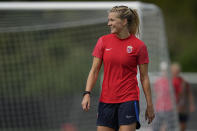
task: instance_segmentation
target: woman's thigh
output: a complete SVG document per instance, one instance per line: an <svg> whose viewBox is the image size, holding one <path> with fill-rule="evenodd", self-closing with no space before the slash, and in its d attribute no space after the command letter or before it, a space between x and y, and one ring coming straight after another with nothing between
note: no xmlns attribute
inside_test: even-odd
<svg viewBox="0 0 197 131"><path fill-rule="evenodd" d="M115 131L115 129L103 126L97 126L97 131Z"/></svg>
<svg viewBox="0 0 197 131"><path fill-rule="evenodd" d="M119 129L119 131L136 131L136 123L132 123L134 124L126 125L121 125Z"/></svg>

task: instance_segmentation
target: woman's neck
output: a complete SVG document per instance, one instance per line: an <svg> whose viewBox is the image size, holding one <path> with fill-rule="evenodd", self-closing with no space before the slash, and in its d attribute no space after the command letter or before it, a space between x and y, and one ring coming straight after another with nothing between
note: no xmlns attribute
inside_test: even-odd
<svg viewBox="0 0 197 131"><path fill-rule="evenodd" d="M122 31L119 33L115 35L120 39L125 39L129 37L130 35L129 31Z"/></svg>

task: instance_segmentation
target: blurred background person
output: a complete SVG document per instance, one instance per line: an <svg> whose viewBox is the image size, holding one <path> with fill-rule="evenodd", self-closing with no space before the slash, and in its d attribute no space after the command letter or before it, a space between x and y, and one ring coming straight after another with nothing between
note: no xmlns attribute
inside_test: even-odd
<svg viewBox="0 0 197 131"><path fill-rule="evenodd" d="M155 104L156 117L153 126L153 131L169 131L174 129L173 125L169 120L169 116L172 116L173 114L173 105L170 90L170 82L168 76L168 66L167 62L164 62L164 61L160 63L160 74L156 79L154 83L154 85L155 99L154 106Z"/></svg>
<svg viewBox="0 0 197 131"><path fill-rule="evenodd" d="M179 64L178 63L174 63L171 65L172 79L173 85L176 98L176 103L179 120L180 128L181 131L185 131L186 129L186 123L188 122L189 114L189 113L194 112L195 109L194 100L189 84L189 83L180 76L181 68Z"/></svg>

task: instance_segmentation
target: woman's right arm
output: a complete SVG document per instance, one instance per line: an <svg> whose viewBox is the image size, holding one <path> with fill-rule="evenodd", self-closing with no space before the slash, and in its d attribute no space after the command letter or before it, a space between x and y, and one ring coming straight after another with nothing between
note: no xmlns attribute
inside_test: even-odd
<svg viewBox="0 0 197 131"><path fill-rule="evenodd" d="M95 84L98 77L99 72L102 64L102 59L95 57L93 59L93 63L90 71L88 77L86 85L86 87L85 91L87 91L91 92L91 91ZM84 95L83 99L81 105L82 103L82 109L86 111L88 111L90 108L90 96L91 95L87 94L85 95Z"/></svg>

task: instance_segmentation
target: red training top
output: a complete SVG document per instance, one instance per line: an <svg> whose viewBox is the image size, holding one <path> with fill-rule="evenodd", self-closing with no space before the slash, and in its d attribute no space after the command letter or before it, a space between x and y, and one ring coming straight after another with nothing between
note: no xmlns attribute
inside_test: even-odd
<svg viewBox="0 0 197 131"><path fill-rule="evenodd" d="M104 36L100 37L96 45L92 54L94 56L103 60L104 66L104 75L102 87L102 90L100 98L100 102L109 103L120 103L133 100L139 100L139 91L137 79L136 77L137 73L137 65L140 64L148 63L149 61L147 49L145 44L140 40L133 35L130 35L128 38L124 39L120 39L114 34L109 34Z"/></svg>
<svg viewBox="0 0 197 131"><path fill-rule="evenodd" d="M189 85L182 77L178 76L177 77L173 77L173 84L175 92L176 98L176 103L179 104L183 104L183 100L184 101L188 98L184 98L187 97L190 87Z"/></svg>
<svg viewBox="0 0 197 131"><path fill-rule="evenodd" d="M155 102L155 108L157 112L166 111L171 111L173 109L172 106L173 108L172 103L172 99L170 93L170 88L169 81L167 77L161 77L159 78L158 78L154 84L154 90L156 95Z"/></svg>

